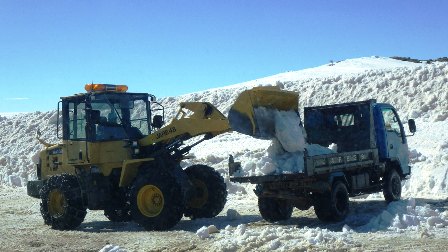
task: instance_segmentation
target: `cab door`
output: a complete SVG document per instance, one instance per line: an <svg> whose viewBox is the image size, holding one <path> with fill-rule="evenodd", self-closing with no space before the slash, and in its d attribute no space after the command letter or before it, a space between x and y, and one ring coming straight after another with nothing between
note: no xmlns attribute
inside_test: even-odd
<svg viewBox="0 0 448 252"><path fill-rule="evenodd" d="M84 163L88 161L86 146L86 128L85 107L85 103L73 101L66 104L67 113L64 115L67 117L65 121L65 127L67 130L64 134L64 141L66 152L67 164L75 164Z"/></svg>
<svg viewBox="0 0 448 252"><path fill-rule="evenodd" d="M378 120L375 124L376 131L377 135L377 143L379 150L380 157L392 161L396 161L399 163L403 173L405 175L410 173L408 148L407 142L403 126L401 122L397 113L393 107L389 105L382 105L377 108L378 116L375 118Z"/></svg>

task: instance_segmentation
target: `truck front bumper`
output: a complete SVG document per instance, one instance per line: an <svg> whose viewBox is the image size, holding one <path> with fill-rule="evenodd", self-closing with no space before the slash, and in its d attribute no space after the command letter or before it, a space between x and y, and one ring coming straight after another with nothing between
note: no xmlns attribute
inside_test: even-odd
<svg viewBox="0 0 448 252"><path fill-rule="evenodd" d="M43 181L41 180L36 180L34 181L28 181L27 186L27 194L32 197L36 198L40 198L40 191L43 185Z"/></svg>

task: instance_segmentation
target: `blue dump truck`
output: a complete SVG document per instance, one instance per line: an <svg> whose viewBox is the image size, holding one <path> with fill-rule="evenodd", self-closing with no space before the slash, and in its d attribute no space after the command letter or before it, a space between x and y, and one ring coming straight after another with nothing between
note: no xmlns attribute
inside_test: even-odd
<svg viewBox="0 0 448 252"><path fill-rule="evenodd" d="M395 108L391 104L377 103L375 99L365 101L304 108L304 128L307 134L306 141L310 144L318 144L324 146L328 146L333 143L337 145L337 152L330 154L310 156L305 149L304 158L304 168L302 173L239 177L234 175L241 169L241 164L234 161L233 157L229 156L229 173L231 181L242 183L249 182L257 185L254 191L258 198L258 204L260 213L263 218L270 222L285 220L290 218L294 207L305 210L313 206L317 217L323 221L340 221L346 218L349 211L349 197L382 191L386 202L399 200L401 196L401 181L409 177L411 170L409 163L407 137L401 121ZM243 121L246 117L246 128L238 128L242 123L233 128L242 133L257 137L257 131L260 127L252 117L247 115L254 112L240 111L237 107L230 110L229 117L237 118ZM416 130L415 121L411 118L408 123L410 133L414 134ZM293 108L298 114L298 105L291 105L289 109ZM249 96L247 100L253 99ZM278 106L272 108L278 109Z"/></svg>

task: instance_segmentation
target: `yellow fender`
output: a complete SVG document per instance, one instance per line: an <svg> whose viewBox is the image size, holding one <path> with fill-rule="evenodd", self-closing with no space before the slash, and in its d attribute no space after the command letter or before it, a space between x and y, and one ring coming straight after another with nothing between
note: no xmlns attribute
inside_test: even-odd
<svg viewBox="0 0 448 252"><path fill-rule="evenodd" d="M137 175L138 171L138 168L144 163L154 161L154 158L144 158L144 159L124 160L120 178L119 187L124 187L129 185Z"/></svg>

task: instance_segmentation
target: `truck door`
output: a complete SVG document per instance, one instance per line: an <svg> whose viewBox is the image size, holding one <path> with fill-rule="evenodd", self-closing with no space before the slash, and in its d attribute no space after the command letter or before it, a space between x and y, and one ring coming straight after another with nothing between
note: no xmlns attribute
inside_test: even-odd
<svg viewBox="0 0 448 252"><path fill-rule="evenodd" d="M403 174L410 174L408 163L409 163L409 158L407 142L405 134L404 129L398 115L393 107L389 106L382 106L378 108L378 116L376 116L376 120L375 124L377 139L377 143L379 150L380 158L398 162L402 170Z"/></svg>

